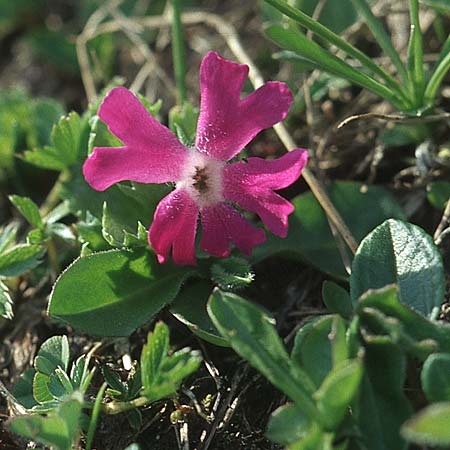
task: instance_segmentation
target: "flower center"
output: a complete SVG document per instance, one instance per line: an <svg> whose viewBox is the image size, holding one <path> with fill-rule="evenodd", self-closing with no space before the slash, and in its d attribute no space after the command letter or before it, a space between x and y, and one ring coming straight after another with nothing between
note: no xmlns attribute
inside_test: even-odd
<svg viewBox="0 0 450 450"><path fill-rule="evenodd" d="M222 171L225 163L210 157L195 150L193 150L187 161L182 178L177 184L177 188L183 188L187 190L191 196L201 208L213 205L223 201L222 188Z"/></svg>

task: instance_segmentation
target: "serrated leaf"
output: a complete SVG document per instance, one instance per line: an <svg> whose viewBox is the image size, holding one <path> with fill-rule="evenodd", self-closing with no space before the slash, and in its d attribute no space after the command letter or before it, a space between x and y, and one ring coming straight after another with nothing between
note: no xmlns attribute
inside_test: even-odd
<svg viewBox="0 0 450 450"><path fill-rule="evenodd" d="M6 319L12 319L13 315L13 309L12 311L13 302L7 287L0 279L0 316Z"/></svg>
<svg viewBox="0 0 450 450"><path fill-rule="evenodd" d="M56 170L63 170L71 166L78 161L82 150L82 143L84 140L85 119L81 119L79 115L75 112L70 112L68 116L62 117L58 123L53 127L51 135L51 141L52 145L32 151L25 152L24 159L29 162L40 167Z"/></svg>
<svg viewBox="0 0 450 450"><path fill-rule="evenodd" d="M65 371L67 371L70 354L68 341L66 335L54 336L45 341L40 348L34 363L35 369L40 372L49 376L55 372L58 367L62 368Z"/></svg>
<svg viewBox="0 0 450 450"><path fill-rule="evenodd" d="M13 221L8 224L4 227L0 229L0 255L6 250L12 246L15 241L19 227L20 226L18 222Z"/></svg>
<svg viewBox="0 0 450 450"><path fill-rule="evenodd" d="M99 336L126 336L153 317L159 310L174 299L184 281L197 271L192 268L158 264L155 257L144 250L139 251L113 250L106 252L93 254L77 259L59 278L55 284L50 297L49 314L68 323L78 330Z"/></svg>
<svg viewBox="0 0 450 450"><path fill-rule="evenodd" d="M370 289L377 289L393 283L398 284L400 301L424 315L430 315L435 309L440 307L444 297L444 269L441 255L431 238L419 227L402 221L390 219L379 226L362 241L354 258L350 280L352 303L356 305L359 297Z"/></svg>
<svg viewBox="0 0 450 450"><path fill-rule="evenodd" d="M157 382L157 379L161 371L161 367L169 349L169 329L164 323L158 322L155 327L153 333L149 333L146 346L144 345L141 355L141 373L143 388L145 390L150 390L153 384Z"/></svg>
<svg viewBox="0 0 450 450"><path fill-rule="evenodd" d="M436 403L425 408L410 419L402 426L401 431L403 437L408 440L421 445L444 446L446 447L450 445L450 402Z"/></svg>
<svg viewBox="0 0 450 450"><path fill-rule="evenodd" d="M421 382L422 388L428 400L432 402L450 401L450 354L440 353L435 353L428 357L423 366L421 374Z"/></svg>
<svg viewBox="0 0 450 450"><path fill-rule="evenodd" d="M10 277L21 275L33 269L40 264L44 251L41 245L21 244L4 251L0 256L0 276Z"/></svg>
<svg viewBox="0 0 450 450"><path fill-rule="evenodd" d="M43 222L40 213L39 208L31 199L27 197L23 197L16 195L12 195L8 198L27 220L31 225L37 228L43 228Z"/></svg>

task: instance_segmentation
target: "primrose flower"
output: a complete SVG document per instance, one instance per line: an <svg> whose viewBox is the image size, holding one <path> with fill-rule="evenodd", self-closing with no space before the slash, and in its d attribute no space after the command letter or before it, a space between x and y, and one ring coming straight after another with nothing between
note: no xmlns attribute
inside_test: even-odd
<svg viewBox="0 0 450 450"><path fill-rule="evenodd" d="M285 118L292 102L291 90L283 83L270 81L245 98L240 98L242 88L248 74L248 67L224 59L214 52L209 52L203 60L200 70L201 103L195 144L194 148L187 148L180 143L172 132L149 114L133 93L122 87L113 88L105 98L99 109L98 115L112 133L125 144L116 148L97 147L82 166L85 179L94 189L102 191L114 184L126 180L144 183L159 183L174 182L176 188L159 203L149 230L149 241L161 264L166 262L171 250L174 263L181 265L195 265L195 239L199 215L202 229L200 247L208 253L218 257L227 257L230 253L230 242L249 256L253 248L266 240L264 231L248 222L234 206L256 213L271 232L281 237L287 236L288 216L294 209L292 204L273 191L290 185L298 179L307 161L307 151L296 149L275 160L269 161L256 157L228 164L260 131L272 126Z"/></svg>

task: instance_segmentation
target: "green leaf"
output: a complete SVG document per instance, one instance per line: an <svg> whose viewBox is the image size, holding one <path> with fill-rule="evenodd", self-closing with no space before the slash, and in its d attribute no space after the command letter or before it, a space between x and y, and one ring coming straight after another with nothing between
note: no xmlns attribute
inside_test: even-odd
<svg viewBox="0 0 450 450"><path fill-rule="evenodd" d="M263 374L268 380L287 395L310 418L314 420L319 419L319 415L311 396L314 390L314 386L310 378L291 362L282 342L270 320L258 307L238 296L215 289L208 303L208 312L213 322L219 331L237 353Z"/></svg>
<svg viewBox="0 0 450 450"><path fill-rule="evenodd" d="M322 413L329 431L333 431L337 430L345 415L348 411L349 407L359 388L363 373L363 368L362 361L358 360L347 360L337 365L326 377L319 389L314 395L319 409Z"/></svg>
<svg viewBox="0 0 450 450"><path fill-rule="evenodd" d="M196 280L184 287L173 302L170 309L171 313L179 320L187 326L195 334L206 341L221 346L229 346L228 342L220 334L208 315L206 305L213 289L212 285L208 282L203 280Z"/></svg>
<svg viewBox="0 0 450 450"><path fill-rule="evenodd" d="M421 2L422 3L428 6L430 6L438 10L439 11L450 13L450 5L447 0L420 0Z"/></svg>
<svg viewBox="0 0 450 450"><path fill-rule="evenodd" d="M163 266L157 263L156 258L145 251L112 250L107 252L98 253L77 259L57 280L50 297L49 314L68 323L78 330L97 336L126 336L153 317L161 309L175 298L182 284L187 278L195 273L195 269L186 267L178 267L167 264Z"/></svg>
<svg viewBox="0 0 450 450"><path fill-rule="evenodd" d="M323 383L326 377L333 367L333 352L332 343L333 333L332 335L334 316L325 316L310 322L303 326L296 335L291 357L294 362L306 372L313 381L315 386L318 387Z"/></svg>
<svg viewBox="0 0 450 450"><path fill-rule="evenodd" d="M13 317L13 311L12 307L13 305L13 301L8 290L7 286L0 280L0 316L6 319L12 319Z"/></svg>
<svg viewBox="0 0 450 450"><path fill-rule="evenodd" d="M388 342L373 342L365 346L364 366L365 374L361 386L360 394L352 409L352 414L359 428L363 431L360 437L363 447L369 450L386 450L391 449L404 450L408 447L399 434L400 425L412 414L412 408L404 392L404 388L406 369L406 359L404 353L395 345Z"/></svg>
<svg viewBox="0 0 450 450"><path fill-rule="evenodd" d="M182 106L174 106L169 112L169 127L177 136L181 143L188 147L192 147L194 145L195 141L199 109L195 107L188 102L184 102Z"/></svg>
<svg viewBox="0 0 450 450"><path fill-rule="evenodd" d="M11 277L21 275L33 269L40 264L44 251L41 245L20 244L13 247L0 254L0 276Z"/></svg>
<svg viewBox="0 0 450 450"><path fill-rule="evenodd" d="M351 295L354 306L361 295L370 289L377 289L396 282L399 287L399 297L401 302L415 309L425 315L430 315L435 309L440 307L444 296L444 270L441 256L432 239L421 228L408 223L396 220L387 220L367 236L361 243L354 258L350 280Z"/></svg>
<svg viewBox="0 0 450 450"><path fill-rule="evenodd" d="M82 408L82 398L79 393L75 393L73 397L64 402L54 411L52 411L47 417L36 415L20 416L11 420L10 427L12 431L29 439L51 447L55 450L71 450L79 434L79 424Z"/></svg>
<svg viewBox="0 0 450 450"><path fill-rule="evenodd" d="M245 258L231 256L226 259L219 260L213 263L211 267L211 279L220 289L234 291L241 289L253 282L255 276L251 266Z"/></svg>
<svg viewBox="0 0 450 450"><path fill-rule="evenodd" d="M67 372L70 354L68 341L66 335L54 336L45 341L40 348L34 362L34 366L37 371L50 376L59 367Z"/></svg>
<svg viewBox="0 0 450 450"><path fill-rule="evenodd" d="M45 403L53 400L54 398L49 389L50 376L39 372L36 372L34 376L33 383L33 396L36 402L40 404L45 404Z"/></svg>
<svg viewBox="0 0 450 450"><path fill-rule="evenodd" d="M255 248L253 260L257 262L273 255L282 255L297 260L306 260L321 270L334 276L345 279L348 275L342 262L339 250L334 237L331 232L327 218L320 205L312 193L308 192L297 197L292 201L295 207L295 212L289 216L289 232L287 238L282 239L270 234L265 244ZM401 207L388 191L380 187L372 186L365 188L364 184L353 182L337 182L328 187L328 192L331 200L349 227L356 240L359 241L378 225L390 217L402 219L405 217Z"/></svg>
<svg viewBox="0 0 450 450"><path fill-rule="evenodd" d="M351 317L353 313L353 308L350 295L346 290L337 284L331 281L324 281L322 288L322 295L323 301L331 313L335 313L347 319Z"/></svg>
<svg viewBox="0 0 450 450"><path fill-rule="evenodd" d="M358 15L350 0L328 0L322 9L318 18L318 21L326 27L336 33L341 33L346 29L357 21ZM310 16L313 15L318 3L318 0L296 0L297 7Z"/></svg>
<svg viewBox="0 0 450 450"><path fill-rule="evenodd" d="M27 220L31 225L39 229L43 227L43 222L39 211L39 207L28 197L23 197L16 195L12 195L8 198Z"/></svg>
<svg viewBox="0 0 450 450"><path fill-rule="evenodd" d="M24 152L24 159L29 162L39 167L56 170L63 170L68 168L80 159L81 152L85 151L84 146L84 135L86 127L87 119L83 119L75 112L71 112L68 116L62 117L58 123L53 127L51 135L51 147L46 147L30 151Z"/></svg>
<svg viewBox="0 0 450 450"><path fill-rule="evenodd" d="M434 350L442 352L450 352L450 325L445 323L432 321L400 302L398 295L396 286L388 286L382 289L370 291L361 297L356 309L356 313L360 316L362 322L368 326L374 332L378 331L371 326L371 322L366 320L366 312L380 311L385 317L383 320L383 324L390 323L392 318L401 323L404 332L407 332L411 340L419 342L430 343L435 343L437 348ZM385 335L385 330L383 330L382 335ZM398 336L398 330L395 334Z"/></svg>
<svg viewBox="0 0 450 450"><path fill-rule="evenodd" d="M26 408L30 409L37 405L36 401L33 394L33 385L34 377L36 372L34 368L26 370L21 374L17 383L13 386L12 393L18 402Z"/></svg>
<svg viewBox="0 0 450 450"><path fill-rule="evenodd" d="M402 436L409 441L413 442L420 445L444 446L446 447L450 445L450 402L443 402L431 405L427 407L414 416L403 425L401 429Z"/></svg>
<svg viewBox="0 0 450 450"><path fill-rule="evenodd" d="M169 355L169 330L167 326L160 321L155 327L154 332L148 335L147 343L142 350L141 359L142 394L147 397L150 401L155 401L175 393L184 378L196 371L201 363L202 359L199 353L186 348Z"/></svg>
<svg viewBox="0 0 450 450"><path fill-rule="evenodd" d="M301 409L294 404L287 404L280 407L274 412L271 415L267 430L265 434L267 438L276 443L283 445L288 445L298 441L303 438L307 434L309 427L309 419L303 414Z"/></svg>
<svg viewBox="0 0 450 450"><path fill-rule="evenodd" d="M141 355L141 370L142 384L144 389L150 389L153 383L155 383L161 371L162 364L167 355L169 348L169 329L164 323L158 322L155 327L153 333L149 333L146 346L144 345Z"/></svg>
<svg viewBox="0 0 450 450"><path fill-rule="evenodd" d="M422 388L428 400L431 402L450 401L450 354L440 353L435 353L428 357L423 366L421 374L421 382Z"/></svg>
<svg viewBox="0 0 450 450"><path fill-rule="evenodd" d="M446 181L435 181L430 183L427 187L427 198L431 205L438 209L443 211L447 203L450 198L450 183Z"/></svg>
<svg viewBox="0 0 450 450"><path fill-rule="evenodd" d="M51 394L55 399L61 399L73 393L74 389L70 379L65 371L58 367L55 371L50 377L48 387Z"/></svg>
<svg viewBox="0 0 450 450"><path fill-rule="evenodd" d="M2 253L13 245L16 239L17 234L19 227L19 223L14 221L15 222L11 222L4 227L0 229L0 255Z"/></svg>
<svg viewBox="0 0 450 450"><path fill-rule="evenodd" d="M387 100L400 109L404 107L404 99L398 96L399 87L395 82L391 82L391 86L388 87L375 79L367 75L362 71L355 68L308 38L300 31L292 27L288 28L278 25L271 25L264 32L278 45L284 49L292 51L320 66L323 70L340 77L346 79L355 84L371 91L381 97Z"/></svg>

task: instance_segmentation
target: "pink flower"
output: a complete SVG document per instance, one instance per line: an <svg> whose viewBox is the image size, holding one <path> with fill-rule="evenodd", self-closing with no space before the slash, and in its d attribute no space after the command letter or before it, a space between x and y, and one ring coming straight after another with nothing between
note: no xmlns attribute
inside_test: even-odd
<svg viewBox="0 0 450 450"><path fill-rule="evenodd" d="M111 148L97 147L84 164L83 171L86 180L94 189L102 191L114 184L126 180L144 183L158 183L175 182L177 187L158 204L149 232L149 241L161 264L167 261L171 249L174 262L180 265L195 265L195 240L198 218L200 214L202 229L200 248L218 258L230 255L230 242L249 256L253 248L266 240L264 231L248 222L232 204L257 214L271 232L281 237L287 236L288 216L294 209L292 204L273 191L290 185L298 179L307 161L307 151L298 148L271 162L255 157L229 164L225 163L235 156L262 130L272 126L285 118L292 102L292 96L285 83L269 82L242 100L240 94L248 73L248 67L224 59L214 52L209 52L203 60L200 69L201 103L195 146L191 150L182 145L172 133L149 114L133 93L122 87L112 89L101 104L98 115L108 126L110 131L124 143L123 147Z"/></svg>

